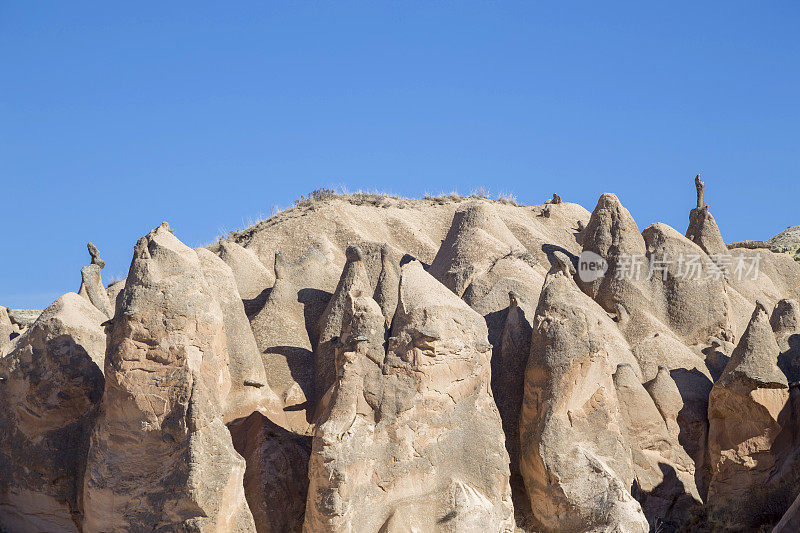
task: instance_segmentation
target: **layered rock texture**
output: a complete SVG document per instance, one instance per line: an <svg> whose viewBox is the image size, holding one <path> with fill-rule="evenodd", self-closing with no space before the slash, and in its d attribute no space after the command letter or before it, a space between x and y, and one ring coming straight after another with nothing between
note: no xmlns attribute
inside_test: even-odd
<svg viewBox="0 0 800 533"><path fill-rule="evenodd" d="M137 241L127 279L105 287L100 276L105 263L92 243L78 293L67 293L43 311L0 309L0 532L196 531L201 532L633 532L798 530L800 511L800 265L792 259L792 228L769 241L726 244L705 198L705 184L698 178L685 232L657 222L641 230L616 194L602 194L592 212L554 196L543 205L528 207L476 197L409 200L373 195L336 196L308 201L206 248L191 250L164 223Z"/></svg>

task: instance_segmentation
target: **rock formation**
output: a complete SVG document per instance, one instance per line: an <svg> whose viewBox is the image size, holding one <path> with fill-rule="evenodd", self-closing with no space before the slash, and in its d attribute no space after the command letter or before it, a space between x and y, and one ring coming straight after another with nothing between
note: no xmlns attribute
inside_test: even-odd
<svg viewBox="0 0 800 533"><path fill-rule="evenodd" d="M253 252L233 242L222 242L219 246L218 255L232 270L241 298L247 300L255 299L266 289L273 286L275 279L273 274L261 263Z"/></svg>
<svg viewBox="0 0 800 533"><path fill-rule="evenodd" d="M297 435L272 422L258 412L229 425L235 448L245 458L247 465L244 475L244 490L258 533L299 533L302 529L308 485L308 464L311 447L311 437Z"/></svg>
<svg viewBox="0 0 800 533"><path fill-rule="evenodd" d="M347 259L338 284L320 320L318 343L315 352L315 390L318 398L322 397L335 382L336 374L334 359L335 346L342 332L347 297L350 292L359 291L365 294L369 293L370 285L361 249L355 246L348 246L346 254Z"/></svg>
<svg viewBox="0 0 800 533"><path fill-rule="evenodd" d="M777 366L779 349L769 322L769 316L763 304L758 301L748 327L742 336L723 373L712 389L709 400L709 449L711 476L707 502L714 516L723 523L744 528L758 526L760 507L766 503L762 489L775 463L772 447L781 430L779 416L789 398L787 379Z"/></svg>
<svg viewBox="0 0 800 533"><path fill-rule="evenodd" d="M0 528L9 531L80 531L82 513L79 488L82 482L89 439L103 392L103 376L105 337L101 324L106 317L88 302L74 293L67 293L51 304L20 338L14 351L0 361L0 458Z"/></svg>
<svg viewBox="0 0 800 533"><path fill-rule="evenodd" d="M164 223L137 242L121 303L110 326L105 366L106 383L100 416L91 438L84 485L84 531L131 530L254 531L254 523L246 501L242 481L246 463L234 449L229 432L221 420L221 408L231 387L223 313L205 277L198 255L180 242Z"/></svg>
<svg viewBox="0 0 800 533"><path fill-rule="evenodd" d="M268 532L331 531L630 532L795 529L800 476L800 265L791 258L792 228L768 241L727 246L706 203L700 178L686 233L656 222L642 231L615 195L603 193L592 213L557 196L538 206L452 196L410 200L378 195L332 195L306 201L204 249L189 250L163 225L138 241L127 279L102 287L100 254L91 242L80 294L68 293L45 310L0 309L0 531L159 531ZM599 270L575 272L579 257L599 265Z"/></svg>
<svg viewBox="0 0 800 533"><path fill-rule="evenodd" d="M315 403L314 382L314 360L311 341L307 330L304 305L299 300L298 289L290 277L291 273L280 252L275 253L275 273L276 281L263 306L251 320L251 324L266 373L268 385L280 399L287 419L284 427L310 436Z"/></svg>
<svg viewBox="0 0 800 533"><path fill-rule="evenodd" d="M381 257L381 267L373 297L378 304L385 319L387 330L391 328L391 323L396 310L399 294L400 267L396 261L388 244L383 244L380 249Z"/></svg>
<svg viewBox="0 0 800 533"><path fill-rule="evenodd" d="M267 411L281 409L280 400L273 393L268 384L265 370L256 341L245 313L232 270L216 255L205 249L197 249L196 253L200 262L203 274L211 293L221 308L228 356L228 370L230 374L231 386L223 408L223 421L227 422L234 419L245 417L260 409Z"/></svg>
<svg viewBox="0 0 800 533"><path fill-rule="evenodd" d="M559 269L549 277L541 295L534 319L531 352L526 371L524 397L520 419L521 467L535 521L542 531L648 531L648 525L640 506L629 493L634 477L624 424L620 412L612 376L618 364L627 362L634 370L637 364L627 344L614 323L596 303L581 292L572 279Z"/></svg>
<svg viewBox="0 0 800 533"><path fill-rule="evenodd" d="M351 291L347 301L351 322L358 325L346 329L336 353L340 375L332 391L330 403L316 429L309 471L310 483L305 525L305 531L404 531L512 531L514 527L508 474L508 457L503 446L501 423L489 390L489 352L486 327L481 317L424 271L420 262L411 262L402 267L399 302L388 350L384 352L381 341L383 318L377 303L360 291Z"/></svg>

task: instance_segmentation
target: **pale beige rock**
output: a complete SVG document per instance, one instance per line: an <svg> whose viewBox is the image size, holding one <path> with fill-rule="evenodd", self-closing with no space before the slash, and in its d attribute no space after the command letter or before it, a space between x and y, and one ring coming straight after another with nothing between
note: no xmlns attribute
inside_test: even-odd
<svg viewBox="0 0 800 533"><path fill-rule="evenodd" d="M315 434L309 471L310 483L304 531L472 531L513 531L513 514L508 476L508 458L503 443L500 419L489 391L489 347L484 320L426 272L417 261L402 267L399 302L387 354L379 342L384 321L377 303L362 293L350 292L347 326L337 351L340 373Z"/></svg>
<svg viewBox="0 0 800 533"><path fill-rule="evenodd" d="M620 364L613 377L623 420L631 450L635 480L633 494L641 504L645 515L652 526L660 523L663 527L678 528L688 520L690 513L701 501L694 479L695 471L694 462L680 445L676 434L671 434L665 421L653 400L639 381L632 367L628 364ZM671 379L667 376L661 379Z"/></svg>
<svg viewBox="0 0 800 533"><path fill-rule="evenodd" d="M259 413L255 413L244 419L235 421L229 425L234 445L248 463L244 476L244 490L258 533L294 533L302 530L308 486L308 464L311 447L311 438L293 433L284 429Z"/></svg>
<svg viewBox="0 0 800 533"><path fill-rule="evenodd" d="M428 271L437 279L459 296L463 295L475 276L485 273L498 258L515 253L523 253L527 251L506 226L489 203L478 201L468 203L455 212L450 228Z"/></svg>
<svg viewBox="0 0 800 533"><path fill-rule="evenodd" d="M222 311L226 342L229 359L228 366L231 382L231 388L223 406L223 422L228 422L235 419L247 417L256 410L268 411L277 411L282 415L282 404L269 386L258 346L245 313L232 270L216 255L205 249L196 249L203 273L212 294L219 304Z"/></svg>
<svg viewBox="0 0 800 533"><path fill-rule="evenodd" d="M205 278L198 255L180 242L164 223L137 242L120 306L110 327L106 361L106 383L100 416L91 439L84 483L84 532L127 530L243 532L256 530L243 491L244 460L235 451L219 410L231 388L223 313Z"/></svg>
<svg viewBox="0 0 800 533"><path fill-rule="evenodd" d="M533 516L540 531L648 531L648 525L640 506L629 493L634 473L612 376L618 364L629 363L639 378L635 360L626 341L602 308L579 290L574 281L559 270L549 276L540 298L534 321L531 353L526 369L524 398L520 418L521 456L520 467L527 489Z"/></svg>
<svg viewBox="0 0 800 533"><path fill-rule="evenodd" d="M779 349L769 322L769 316L760 301L753 312L749 326L740 340L719 380L714 385L709 400L709 452L711 475L707 504L713 517L731 527L755 527L766 499L764 486L776 462L771 449L782 429L778 418L789 398L786 379L777 366Z"/></svg>
<svg viewBox="0 0 800 533"><path fill-rule="evenodd" d="M0 459L0 528L10 532L81 531L81 512L80 491L89 439L103 392L103 375L105 335L100 325L106 318L101 312L75 293L67 293L51 304L19 339L14 350L0 362Z"/></svg>
<svg viewBox="0 0 800 533"><path fill-rule="evenodd" d="M369 280L364 261L364 256L362 250L355 246L348 246L346 253L347 259L338 284L325 310L320 319L319 332L319 337L314 356L315 368L315 389L317 398L321 398L335 382L336 376L334 357L335 350L334 346L342 332L347 296L352 291L360 291L367 295L371 293Z"/></svg>
<svg viewBox="0 0 800 533"><path fill-rule="evenodd" d="M108 318L112 317L114 313L114 309L109 300L107 292L103 285L101 277L101 267L96 264L91 264L81 268L82 283L78 294L82 295Z"/></svg>
<svg viewBox="0 0 800 533"><path fill-rule="evenodd" d="M14 331L14 325L12 324L5 307L0 306L0 354L2 354L3 347L11 341L11 336Z"/></svg>
<svg viewBox="0 0 800 533"><path fill-rule="evenodd" d="M381 257L381 267L373 297L380 307L386 323L387 330L391 327L391 323L396 310L399 293L400 267L395 259L392 251L388 244L383 244L380 251Z"/></svg>
<svg viewBox="0 0 800 533"><path fill-rule="evenodd" d="M671 376L666 366L660 365L654 378L644 384L644 388L648 392L666 425L669 433L672 438L677 439L680 433L680 428L678 424L678 417L685 404L677 385Z"/></svg>
<svg viewBox="0 0 800 533"><path fill-rule="evenodd" d="M305 435L311 435L315 404L314 381L314 361L311 341L307 330L304 304L299 301L299 290L290 277L292 271L278 251L274 256L276 281L263 306L250 322L262 359L268 384L281 401L286 421L280 423L284 428Z"/></svg>
<svg viewBox="0 0 800 533"><path fill-rule="evenodd" d="M272 286L275 280L274 276L264 265L253 252L233 242L220 242L218 253L220 257L232 270L241 299L249 300L257 298L264 290Z"/></svg>
<svg viewBox="0 0 800 533"><path fill-rule="evenodd" d="M728 249L723 240L718 226L714 218L709 211L707 206L704 207L692 209L689 216L689 224L685 236L700 247L707 255L724 254L728 254Z"/></svg>

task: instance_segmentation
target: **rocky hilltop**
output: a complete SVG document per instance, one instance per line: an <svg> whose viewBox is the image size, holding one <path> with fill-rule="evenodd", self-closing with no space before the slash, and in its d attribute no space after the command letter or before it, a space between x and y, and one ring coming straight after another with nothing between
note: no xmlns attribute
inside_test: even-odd
<svg viewBox="0 0 800 533"><path fill-rule="evenodd" d="M726 244L703 197L704 183L697 177L697 205L689 211L685 232L657 222L641 230L615 194L602 194L592 212L555 196L540 206L476 197L442 197L411 200L386 196L318 194L269 219L202 249L190 249L164 223L137 241L127 279L104 287L100 252L91 244L77 293L68 292L42 312L0 309L0 527L5 532L195 531L200 532L494 532L799 531L800 520L800 263L793 260L792 228L771 240Z"/></svg>

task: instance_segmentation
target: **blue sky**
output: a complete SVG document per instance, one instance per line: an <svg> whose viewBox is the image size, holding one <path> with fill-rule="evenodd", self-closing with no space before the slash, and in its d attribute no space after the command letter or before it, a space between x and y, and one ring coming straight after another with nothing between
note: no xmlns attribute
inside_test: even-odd
<svg viewBox="0 0 800 533"><path fill-rule="evenodd" d="M555 192L592 210L601 192L616 192L641 226L661 220L684 232L694 199L692 177L700 170L707 185L707 199L727 241L766 238L800 221L798 206L798 145L800 141L800 5L796 2L351 2L7 2L0 5L0 166L3 230L0 234L0 305L42 308L62 293L78 288L88 240L94 240L108 263L104 277L125 276L136 239L165 219L187 245L201 245L316 188L339 185L411 196L457 190L464 194L482 186L492 193L512 193L523 203L538 204Z"/></svg>

